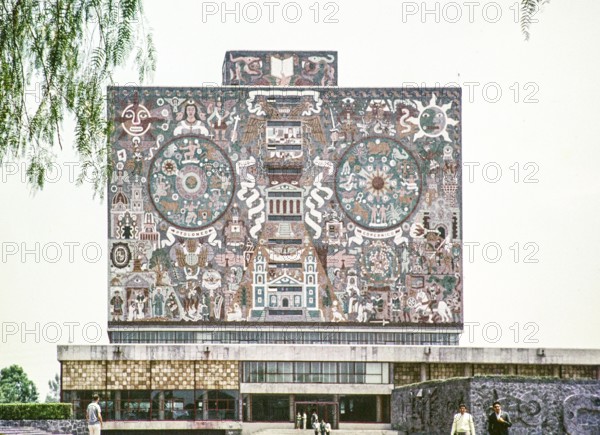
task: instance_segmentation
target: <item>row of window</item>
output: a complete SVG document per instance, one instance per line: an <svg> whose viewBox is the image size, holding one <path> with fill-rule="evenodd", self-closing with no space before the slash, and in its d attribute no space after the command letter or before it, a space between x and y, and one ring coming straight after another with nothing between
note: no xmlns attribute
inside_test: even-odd
<svg viewBox="0 0 600 435"><path fill-rule="evenodd" d="M65 390L61 399L62 403L72 403L75 419L85 419L85 412L92 399L92 395L97 392L100 396L100 406L104 421L152 421L203 420L219 421L224 420L239 421L242 416L244 421L290 421L290 395L244 395L243 401L236 390L157 390L113 391ZM322 418L326 418L337 428L337 421L360 422L377 422L376 408L374 404L376 396L317 396L295 395L293 414L315 410ZM380 396L383 422L389 422L390 396ZM240 404L243 411L242 415L238 414Z"/></svg>
<svg viewBox="0 0 600 435"><path fill-rule="evenodd" d="M243 362L243 382L248 383L313 383L364 384L389 384L389 363L339 362L270 362L260 361L258 362Z"/></svg>
<svg viewBox="0 0 600 435"><path fill-rule="evenodd" d="M133 391L112 391L98 392L101 398L100 403L103 419L116 421L133 420L139 421L158 420L239 420L238 405L239 393L234 390L137 390ZM94 391L84 390L63 390L62 402L72 403L75 419L84 419L87 406L91 401Z"/></svg>
<svg viewBox="0 0 600 435"><path fill-rule="evenodd" d="M456 333L393 332L379 332L325 331L321 332L294 330L285 331L251 331L247 330L209 331L109 331L111 342L116 343L228 343L277 344L364 344L383 345L387 344L396 345L458 345L459 337Z"/></svg>

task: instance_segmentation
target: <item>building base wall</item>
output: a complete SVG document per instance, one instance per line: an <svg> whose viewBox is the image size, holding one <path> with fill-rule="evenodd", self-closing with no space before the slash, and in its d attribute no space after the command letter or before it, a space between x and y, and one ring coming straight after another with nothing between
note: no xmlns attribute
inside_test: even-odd
<svg viewBox="0 0 600 435"><path fill-rule="evenodd" d="M0 420L0 428L5 427L26 427L38 429L51 433L56 434L86 435L89 433L87 425L85 420Z"/></svg>
<svg viewBox="0 0 600 435"><path fill-rule="evenodd" d="M484 433L487 429L487 416L492 412L491 406L494 401L500 401L503 411L508 412L513 424L510 430L511 435L575 434L580 435L598 434L600 426L600 380L577 380L546 378L503 376L489 376L424 382L396 388L392 394L391 409L392 426L402 433L418 434L450 434L453 415L457 412L459 403L465 403L469 411L475 418L475 428L477 433Z"/></svg>

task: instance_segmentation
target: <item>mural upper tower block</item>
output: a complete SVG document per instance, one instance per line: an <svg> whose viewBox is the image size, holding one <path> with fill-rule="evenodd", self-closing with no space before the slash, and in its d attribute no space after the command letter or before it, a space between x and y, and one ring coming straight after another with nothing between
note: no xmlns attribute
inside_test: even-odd
<svg viewBox="0 0 600 435"><path fill-rule="evenodd" d="M373 327L393 331L412 331L419 325L435 331L462 327L461 138L461 91L457 88L337 88L337 52L257 52L233 51L226 54L222 77L227 86L210 88L109 88L109 119L115 126L111 139L115 171L109 183L109 217L110 271L108 299L110 326L137 325L178 325L189 328L292 323L302 328L317 324L340 328Z"/></svg>

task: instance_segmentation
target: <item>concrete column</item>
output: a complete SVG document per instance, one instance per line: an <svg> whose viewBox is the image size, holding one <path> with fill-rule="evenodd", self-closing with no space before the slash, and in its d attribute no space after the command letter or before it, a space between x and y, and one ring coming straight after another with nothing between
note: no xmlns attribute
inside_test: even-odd
<svg viewBox="0 0 600 435"><path fill-rule="evenodd" d="M165 420L165 400L164 391L160 391L158 396L159 408L158 414L159 416L159 420Z"/></svg>
<svg viewBox="0 0 600 435"><path fill-rule="evenodd" d="M331 423L332 429L337 429L339 426L339 413L340 399L340 395L334 393L333 397L333 401L337 403L337 412L334 417L334 421L329 422Z"/></svg>
<svg viewBox="0 0 600 435"><path fill-rule="evenodd" d="M509 367L508 374L511 375L515 375L517 374L516 365L512 364L507 367Z"/></svg>
<svg viewBox="0 0 600 435"><path fill-rule="evenodd" d="M379 423L383 421L383 416L382 399L381 395L377 395L376 398L376 422Z"/></svg>
<svg viewBox="0 0 600 435"><path fill-rule="evenodd" d="M464 364L464 376L467 377L472 377L473 375L473 368L471 364Z"/></svg>
<svg viewBox="0 0 600 435"><path fill-rule="evenodd" d="M208 400L208 392L205 390L204 390L202 398L203 402L203 420L205 420L205 421L209 419Z"/></svg>
<svg viewBox="0 0 600 435"><path fill-rule="evenodd" d="M247 420L248 422L252 422L252 394L248 395L247 408Z"/></svg>
<svg viewBox="0 0 600 435"><path fill-rule="evenodd" d="M121 414L121 391L115 391L114 401L115 411L115 420L117 420L117 421L122 419Z"/></svg>
<svg viewBox="0 0 600 435"><path fill-rule="evenodd" d="M427 363L421 363L420 370L421 383L422 382L424 382L428 380L428 370Z"/></svg>
<svg viewBox="0 0 600 435"><path fill-rule="evenodd" d="M290 396L289 394L289 420L295 423L295 415L294 411L295 405L295 395L291 394Z"/></svg>
<svg viewBox="0 0 600 435"><path fill-rule="evenodd" d="M600 366L596 366L596 380L600 380Z"/></svg>
<svg viewBox="0 0 600 435"><path fill-rule="evenodd" d="M555 365L554 367L553 365L553 377L560 378L560 367L559 365Z"/></svg>

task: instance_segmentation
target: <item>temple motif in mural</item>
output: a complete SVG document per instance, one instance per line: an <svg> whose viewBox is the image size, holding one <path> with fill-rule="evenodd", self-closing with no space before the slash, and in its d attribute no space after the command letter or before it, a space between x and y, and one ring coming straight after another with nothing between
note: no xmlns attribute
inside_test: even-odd
<svg viewBox="0 0 600 435"><path fill-rule="evenodd" d="M462 301L460 89L353 89L320 87L268 88L239 86L214 88L110 88L109 120L115 123L111 140L114 172L109 183L109 321L272 322L350 322L368 324L462 323ZM250 77L243 62L225 73ZM319 70L322 78L327 64L325 57Z"/></svg>

